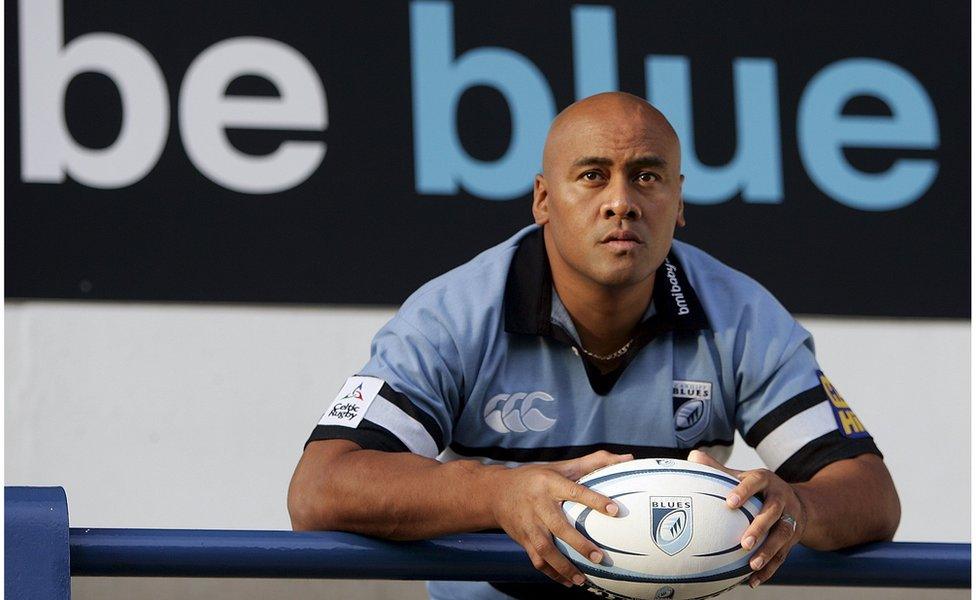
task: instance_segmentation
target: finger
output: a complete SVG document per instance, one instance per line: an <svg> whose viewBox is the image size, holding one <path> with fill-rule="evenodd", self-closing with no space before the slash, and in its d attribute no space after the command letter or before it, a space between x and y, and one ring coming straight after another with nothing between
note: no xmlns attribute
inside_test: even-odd
<svg viewBox="0 0 976 600"><path fill-rule="evenodd" d="M578 585L582 584L585 580L585 578L575 565L555 547L547 530L534 546L536 552L547 563L564 579Z"/></svg>
<svg viewBox="0 0 976 600"><path fill-rule="evenodd" d="M552 481L554 487L551 491L554 499L560 501L567 500L581 504L610 516L615 516L619 511L618 505L611 499L583 485L567 479L560 479Z"/></svg>
<svg viewBox="0 0 976 600"><path fill-rule="evenodd" d="M741 471L729 468L720 463L708 454L700 450L696 449L690 452L688 456L689 461L715 468L735 477L738 477Z"/></svg>
<svg viewBox="0 0 976 600"><path fill-rule="evenodd" d="M572 581L566 579L562 576L551 566L543 561L543 567L539 570L558 583L566 587L570 588L574 585Z"/></svg>
<svg viewBox="0 0 976 600"><path fill-rule="evenodd" d="M749 585L754 588L770 579L773 575L783 563L792 548L793 544L789 544L785 546L771 558L767 565L760 570L754 573L750 578Z"/></svg>
<svg viewBox="0 0 976 600"><path fill-rule="evenodd" d="M614 454L607 451L598 451L576 459L554 463L551 465L555 470L567 478L575 481L587 474L604 467L628 461L634 458L632 454Z"/></svg>
<svg viewBox="0 0 976 600"><path fill-rule="evenodd" d="M792 546L795 533L792 526L782 521L780 521L772 527L768 536L750 561L750 566L755 570L759 570L765 567L776 554L786 549L787 551Z"/></svg>
<svg viewBox="0 0 976 600"><path fill-rule="evenodd" d="M547 555L550 548L554 548L551 537L548 531L540 527L536 527L526 532L526 536L520 543L524 548L535 568L557 582L568 587L573 586L572 573L568 577L558 571L551 563Z"/></svg>
<svg viewBox="0 0 976 600"><path fill-rule="evenodd" d="M747 528L741 537L740 542L745 549L750 550L755 545L756 541L769 534L772 529L780 519L783 513L783 502L777 498L773 498L768 500L761 511Z"/></svg>
<svg viewBox="0 0 976 600"><path fill-rule="evenodd" d="M740 483L728 493L726 497L728 505L732 508L739 508L752 496L757 494L768 487L771 473L764 469L750 470L752 471L742 472L736 476L740 478Z"/></svg>
<svg viewBox="0 0 976 600"><path fill-rule="evenodd" d="M546 519L546 524L554 535L577 551L581 556L588 558L593 564L599 564L603 559L603 552L590 540L580 533L577 529L567 522L564 516L560 513Z"/></svg>
<svg viewBox="0 0 976 600"><path fill-rule="evenodd" d="M572 587L573 582L564 578L543 559L539 556L531 558L533 566L538 570L556 582L567 587Z"/></svg>

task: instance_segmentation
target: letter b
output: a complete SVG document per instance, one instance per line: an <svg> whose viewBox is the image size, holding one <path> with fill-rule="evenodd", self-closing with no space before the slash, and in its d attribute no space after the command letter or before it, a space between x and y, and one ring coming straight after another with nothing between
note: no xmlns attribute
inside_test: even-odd
<svg viewBox="0 0 976 600"><path fill-rule="evenodd" d="M61 0L27 0L20 3L20 58L22 177L24 181L55 183L64 181L66 172L85 185L101 188L119 188L138 182L154 167L164 147L169 127L169 108L164 78L152 56L139 44L124 36L106 33L90 33L77 38L63 48ZM67 85L75 76L87 72L98 72L110 77L118 88L122 102L122 125L118 138L106 149L89 149L78 144L71 136L64 119L64 98Z"/></svg>
<svg viewBox="0 0 976 600"><path fill-rule="evenodd" d="M410 6L415 167L416 189L421 194L457 194L459 182L468 191L486 199L505 200L520 196L531 188L533 176L537 171L548 125L555 115L555 104L547 82L534 64L518 53L505 48L480 48L471 50L454 59L453 6L447 2L415 1ZM496 161L486 162L471 158L461 145L456 125L457 103L465 90L476 85L490 86L500 91L508 103L511 115L512 133L506 153Z"/></svg>

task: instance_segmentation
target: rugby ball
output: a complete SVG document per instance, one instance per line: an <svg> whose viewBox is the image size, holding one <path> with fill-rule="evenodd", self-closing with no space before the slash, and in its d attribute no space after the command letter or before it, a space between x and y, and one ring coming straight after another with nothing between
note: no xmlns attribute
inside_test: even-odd
<svg viewBox="0 0 976 600"><path fill-rule="evenodd" d="M726 504L726 496L740 481L712 467L677 459L640 459L614 465L592 472L578 482L614 500L621 509L616 517L610 517L583 505L568 501L563 504L563 511L576 529L602 549L605 557L601 564L594 564L559 539L555 543L586 576L596 592L605 597L648 600L653 599L691 600L710 597L734 587L751 574L750 557L761 543L761 538L749 552L741 547L740 538L762 508L762 502L753 495L741 508L733 509Z"/></svg>

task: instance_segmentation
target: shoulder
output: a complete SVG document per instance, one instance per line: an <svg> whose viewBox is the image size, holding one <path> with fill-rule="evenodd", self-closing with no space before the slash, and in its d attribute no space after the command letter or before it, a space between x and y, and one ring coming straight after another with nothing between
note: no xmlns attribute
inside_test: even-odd
<svg viewBox="0 0 976 600"><path fill-rule="evenodd" d="M689 279L699 297L709 321L712 336L719 355L736 373L736 397L739 402L760 395L773 374L779 373L784 380L778 385L794 394L810 388L816 381L816 364L813 338L777 300L769 291L753 279L692 246L678 243L675 251L679 261L684 261Z"/></svg>
<svg viewBox="0 0 976 600"><path fill-rule="evenodd" d="M761 284L749 276L731 267L697 247L675 240L672 247L675 255L682 266L704 309L712 329L717 335L734 334L741 329L748 328L772 336L786 334L794 327L795 321L785 307Z"/></svg>
<svg viewBox="0 0 976 600"><path fill-rule="evenodd" d="M402 305L395 318L405 320L418 329L442 328L453 337L460 337L490 330L490 325L502 318L506 282L510 265L521 240L537 227L531 226L523 229L505 241L482 252L469 261L431 280L416 290Z"/></svg>
<svg viewBox="0 0 976 600"><path fill-rule="evenodd" d="M699 248L674 239L672 249L685 269L690 281L700 296L730 296L744 303L761 296L773 297L758 281L737 270Z"/></svg>

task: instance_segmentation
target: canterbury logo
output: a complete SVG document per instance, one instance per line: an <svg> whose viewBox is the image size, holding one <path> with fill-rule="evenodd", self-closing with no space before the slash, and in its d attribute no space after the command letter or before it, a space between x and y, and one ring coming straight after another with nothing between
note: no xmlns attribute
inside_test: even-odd
<svg viewBox="0 0 976 600"><path fill-rule="evenodd" d="M540 409L534 406L535 402L550 403L555 402L554 398L545 392L538 391L529 393L498 394L489 399L485 406L484 413L485 422L495 431L501 433L534 431L539 432L547 430L555 424L556 419L547 417Z"/></svg>

